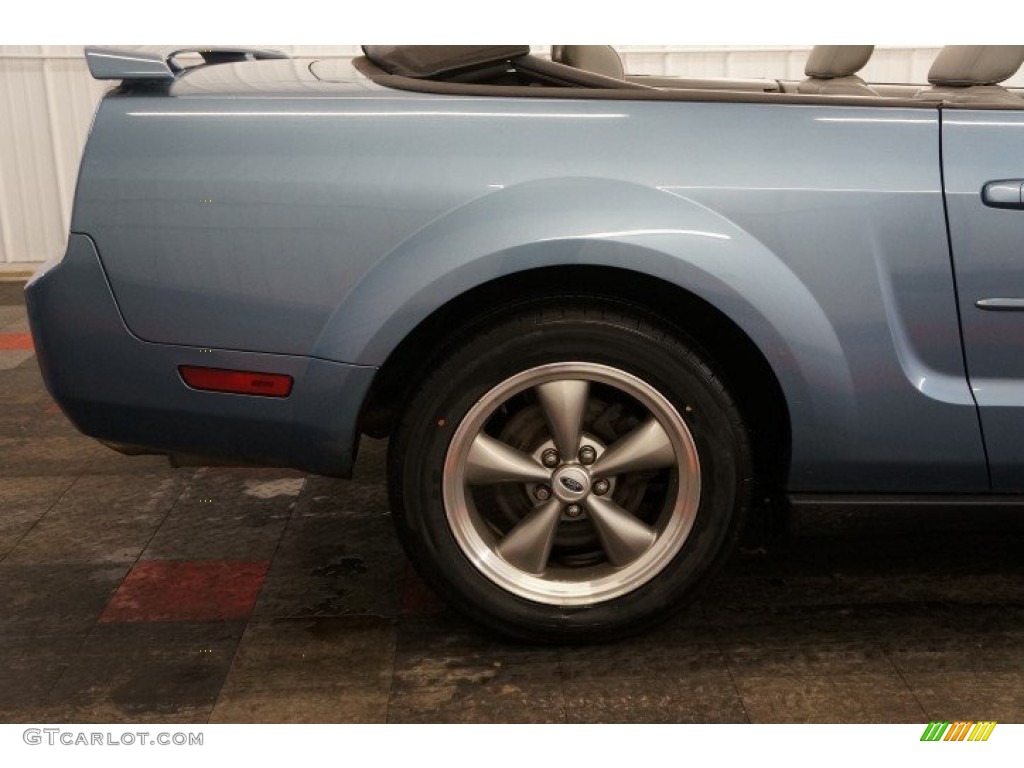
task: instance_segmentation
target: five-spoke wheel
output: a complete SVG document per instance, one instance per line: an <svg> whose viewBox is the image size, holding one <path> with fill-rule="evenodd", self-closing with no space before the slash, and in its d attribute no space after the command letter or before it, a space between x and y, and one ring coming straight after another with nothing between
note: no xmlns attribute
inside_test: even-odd
<svg viewBox="0 0 1024 768"><path fill-rule="evenodd" d="M462 551L496 584L525 598L551 604L576 605L609 600L636 588L656 574L679 550L691 528L700 498L700 464L691 433L676 408L650 385L619 368L587 362L566 362L539 366L519 373L490 390L470 409L452 439L443 474L443 498L449 522ZM501 429L516 412L529 409L544 422L531 432L538 444L512 445L502 439ZM558 537L562 528L583 528L574 536ZM501 497L488 490L495 485L507 485ZM618 415L614 422L601 421L613 408ZM521 514L510 519L509 506Z"/></svg>
<svg viewBox="0 0 1024 768"><path fill-rule="evenodd" d="M731 397L697 348L672 329L614 303L569 298L541 300L472 327L460 343L448 345L407 405L388 449L391 498L397 529L415 566L440 595L477 620L504 633L531 640L602 640L636 631L667 616L693 594L735 542L749 486L750 462L745 430Z"/></svg>

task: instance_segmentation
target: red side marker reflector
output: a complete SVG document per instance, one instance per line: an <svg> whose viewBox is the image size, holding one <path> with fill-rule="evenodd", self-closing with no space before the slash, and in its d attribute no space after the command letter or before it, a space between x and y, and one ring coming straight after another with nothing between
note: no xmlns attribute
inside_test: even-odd
<svg viewBox="0 0 1024 768"><path fill-rule="evenodd" d="M12 333L6 334L0 333L0 350L28 350L33 349L33 341L30 333Z"/></svg>
<svg viewBox="0 0 1024 768"><path fill-rule="evenodd" d="M271 397L287 397L292 390L293 378L288 375L181 365L178 370L185 384L195 389L238 394L255 395Z"/></svg>

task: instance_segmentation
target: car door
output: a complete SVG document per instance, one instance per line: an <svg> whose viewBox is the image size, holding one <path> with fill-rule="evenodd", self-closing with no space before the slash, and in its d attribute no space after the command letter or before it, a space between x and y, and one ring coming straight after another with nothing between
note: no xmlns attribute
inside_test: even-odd
<svg viewBox="0 0 1024 768"><path fill-rule="evenodd" d="M1020 110L944 108L942 124L943 167L951 250L955 269L968 375L978 406L989 461L992 490L1006 493L1024 491L1024 197L1024 99Z"/></svg>

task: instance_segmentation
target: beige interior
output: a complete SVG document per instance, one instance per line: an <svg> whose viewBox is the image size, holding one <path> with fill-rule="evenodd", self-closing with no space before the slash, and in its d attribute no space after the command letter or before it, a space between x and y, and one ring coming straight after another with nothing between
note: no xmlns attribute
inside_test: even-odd
<svg viewBox="0 0 1024 768"><path fill-rule="evenodd" d="M625 73L621 58L613 46L593 45L558 45L552 47L552 61L576 68L629 82L656 88L731 90L763 92L780 92L781 88L778 80L750 78L739 79L727 78L679 78L663 76L633 75Z"/></svg>
<svg viewBox="0 0 1024 768"><path fill-rule="evenodd" d="M619 53L611 46L561 46L553 46L551 60L530 54L528 46L364 46L365 57L353 62L358 70L385 86L416 91L494 96L524 96L556 98L728 101L773 103L894 106L927 108L935 104L995 109L1024 108L1021 92L1000 86L1024 64L1024 46L949 46L941 51L929 73L930 86L866 83L858 74L871 58L874 46L815 46L807 60L805 81L781 81L768 79L684 78L626 74Z"/></svg>
<svg viewBox="0 0 1024 768"><path fill-rule="evenodd" d="M929 74L930 88L912 84L867 83L857 73L867 65L875 48L869 45L814 46L804 69L808 79L801 81L781 81L766 79L687 78L625 74L622 59L612 46L584 45L559 45L552 48L552 61L571 67L626 82L661 89L678 89L873 97L922 100L940 103L1006 107L1024 107L1021 89L1007 89L998 84L1012 77L1024 62L1024 46L947 46L938 55Z"/></svg>
<svg viewBox="0 0 1024 768"><path fill-rule="evenodd" d="M856 74L868 63L874 50L873 45L820 45L813 48L805 66L806 79L797 85L797 93L866 96L874 96L878 93Z"/></svg>
<svg viewBox="0 0 1024 768"><path fill-rule="evenodd" d="M938 102L958 104L994 104L1006 106L1022 106L1024 102L1020 95L999 85L1013 76L1024 63L1024 46L945 46L931 65L928 77L931 87L919 90L915 98Z"/></svg>

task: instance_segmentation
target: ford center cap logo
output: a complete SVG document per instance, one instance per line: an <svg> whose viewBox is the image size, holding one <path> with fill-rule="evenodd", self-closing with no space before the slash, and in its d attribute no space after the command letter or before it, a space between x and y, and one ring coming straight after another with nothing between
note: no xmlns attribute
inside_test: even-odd
<svg viewBox="0 0 1024 768"><path fill-rule="evenodd" d="M573 493L580 493L584 490L584 486L574 478L566 476L559 477L559 482L568 490Z"/></svg>

